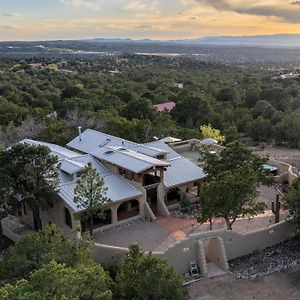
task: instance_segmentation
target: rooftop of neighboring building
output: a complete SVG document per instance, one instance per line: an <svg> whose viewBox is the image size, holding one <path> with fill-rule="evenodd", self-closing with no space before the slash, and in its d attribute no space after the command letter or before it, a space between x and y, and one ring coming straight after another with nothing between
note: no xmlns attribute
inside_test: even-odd
<svg viewBox="0 0 300 300"><path fill-rule="evenodd" d="M167 103L162 103L155 105L154 104L154 108L159 112L163 112L165 111L169 112L175 108L176 104L175 102L165 102Z"/></svg>

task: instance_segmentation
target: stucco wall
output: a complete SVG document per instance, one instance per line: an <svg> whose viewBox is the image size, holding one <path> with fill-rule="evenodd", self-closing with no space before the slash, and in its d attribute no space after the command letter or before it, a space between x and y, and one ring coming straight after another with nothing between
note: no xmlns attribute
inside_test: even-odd
<svg viewBox="0 0 300 300"><path fill-rule="evenodd" d="M153 252L154 255L167 259L170 264L175 267L178 273L181 274L188 272L189 268L189 263L194 260L199 264L200 260L198 240L204 241L208 239L216 238L220 237L224 242L226 253L228 260L252 253L257 250L261 250L279 243L289 238L291 233L294 229L294 225L284 221L271 226L265 229L243 235L224 229L192 234L186 239L176 244L169 248L164 252ZM108 265L114 262L116 256L118 257L122 257L127 253L128 249L96 244L94 256L98 262ZM211 257L212 260L222 254L218 252L206 253L206 256ZM210 249L209 247L206 252Z"/></svg>
<svg viewBox="0 0 300 300"><path fill-rule="evenodd" d="M50 223L56 224L66 235L74 235L74 231L79 225L80 227L80 222L79 220L75 218L73 209L65 203L60 199L59 199L54 203L53 207L48 209L49 210L44 210L40 212L40 216L42 223L43 227L44 226ZM33 228L34 227L33 222L33 218L32 211L28 209L27 208L27 213L26 215L22 214L21 219L22 222L32 227ZM72 229L68 226L66 225L65 218L64 207L66 207L69 211L71 215L72 221Z"/></svg>

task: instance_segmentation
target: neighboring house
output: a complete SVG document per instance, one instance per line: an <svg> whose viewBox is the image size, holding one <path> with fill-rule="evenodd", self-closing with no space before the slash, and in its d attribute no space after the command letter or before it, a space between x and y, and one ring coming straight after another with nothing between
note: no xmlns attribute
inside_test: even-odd
<svg viewBox="0 0 300 300"><path fill-rule="evenodd" d="M43 225L55 222L67 234L72 234L76 228L80 228L82 224L75 216L80 210L74 202L74 192L78 179L87 164L91 163L103 178L107 190L106 195L112 202L107 205L103 218L94 217L94 231L102 230L137 219L145 217L156 219L156 215L170 216L169 209L180 206L180 200L184 197L191 201L197 201L205 175L202 169L180 155L162 141L157 141L145 144L139 144L92 130L88 129L66 145L72 150L57 145L25 139L22 143L33 145L45 145L51 150L51 154L57 156L59 161L59 200L50 209L41 212L41 220ZM19 218L21 222L33 227L32 220L32 214L23 203L21 214Z"/></svg>
<svg viewBox="0 0 300 300"><path fill-rule="evenodd" d="M154 106L155 110L157 110L159 112L169 112L175 108L176 104L175 102L165 102L167 103L163 103L155 105Z"/></svg>

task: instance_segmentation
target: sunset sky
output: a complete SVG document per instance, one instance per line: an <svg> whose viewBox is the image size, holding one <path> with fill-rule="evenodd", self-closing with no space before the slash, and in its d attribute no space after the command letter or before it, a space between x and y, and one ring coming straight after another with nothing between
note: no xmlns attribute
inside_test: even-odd
<svg viewBox="0 0 300 300"><path fill-rule="evenodd" d="M0 0L0 40L32 40L88 38L100 37L111 38L123 38L128 37L136 39L146 38L161 39L196 38L205 36L228 35L252 35L286 33L300 33L300 0L153 0L21 0Z"/></svg>

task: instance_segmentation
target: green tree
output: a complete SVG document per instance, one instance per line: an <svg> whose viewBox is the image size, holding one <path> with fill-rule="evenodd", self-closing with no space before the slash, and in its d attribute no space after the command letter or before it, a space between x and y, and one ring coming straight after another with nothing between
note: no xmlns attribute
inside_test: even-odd
<svg viewBox="0 0 300 300"><path fill-rule="evenodd" d="M288 114L284 116L282 120L276 125L277 132L276 133L276 139L278 143L282 143L282 142L286 143L291 147L300 147L300 112L296 111Z"/></svg>
<svg viewBox="0 0 300 300"><path fill-rule="evenodd" d="M272 177L267 174L262 166L267 162L267 159L253 154L250 150L245 147L238 141L233 141L235 142L230 143L217 155L213 154L208 151L203 152L205 164L204 170L210 179L218 176L227 171L233 171L241 169L248 167L252 169L257 173L259 181L265 184L272 184L273 182Z"/></svg>
<svg viewBox="0 0 300 300"><path fill-rule="evenodd" d="M256 141L264 141L266 142L271 140L273 136L273 125L272 125L270 120L266 119L265 119L261 116L254 120L253 121L249 127L249 135Z"/></svg>
<svg viewBox="0 0 300 300"><path fill-rule="evenodd" d="M115 278L114 299L123 300L151 300L156 299L165 300L174 299L178 300L182 299L186 299L186 294L185 290L182 286L181 278L177 275L174 268L170 266L166 260L159 259L151 254L147 254L140 249L138 245L131 245L129 248L129 252L123 263L120 267Z"/></svg>
<svg viewBox="0 0 300 300"><path fill-rule="evenodd" d="M111 284L110 279L101 266L95 263L86 265L80 264L75 267L71 267L52 261L40 269L30 274L29 278L18 281L15 286L9 284L0 289L0 298L4 300L17 299L28 299L37 300L41 299L50 300L54 299L95 300L108 300L112 299L112 293L109 287Z"/></svg>
<svg viewBox="0 0 300 300"><path fill-rule="evenodd" d="M3 259L0 263L0 280L11 280L23 278L27 278L31 272L40 268L44 265L49 263L52 259L59 263L63 263L69 266L74 266L81 262L88 262L90 259L88 249L90 245L89 241L85 239L77 240L74 238L66 238L61 231L57 229L55 225L51 225L46 227L41 231L32 233L23 238L20 242L9 248Z"/></svg>
<svg viewBox="0 0 300 300"><path fill-rule="evenodd" d="M231 125L227 126L225 130L224 131L225 139L227 143L230 143L234 141L238 140L239 136L238 135L238 131L236 126L234 125L229 126Z"/></svg>
<svg viewBox="0 0 300 300"><path fill-rule="evenodd" d="M250 216L254 216L264 211L265 204L255 201L256 191L260 183L264 183L270 185L273 183L273 178L267 174L263 168L263 164L266 163L266 159L259 157L243 146L238 142L232 142L218 154L212 154L209 152L204 152L204 159L206 163L204 170L208 175L208 182L204 187L202 195L202 204L201 213L198 221L202 223L219 216L225 219L228 229L231 229L233 224L238 217Z"/></svg>
<svg viewBox="0 0 300 300"><path fill-rule="evenodd" d="M284 200L285 203L288 208L290 213L292 217L294 217L296 221L300 224L300 177L296 178L298 179L295 179L291 186L290 186L287 194L285 195Z"/></svg>
<svg viewBox="0 0 300 300"><path fill-rule="evenodd" d="M35 229L39 231L42 227L40 216L40 209L46 209L52 205L57 198L58 180L58 172L57 167L58 161L55 156L50 155L50 149L43 146L35 146L23 144L18 144L5 151L0 152L0 189L5 191L5 193L0 195L1 198L6 197L2 200L5 201L15 199L15 203L18 198L30 208L33 214L33 220Z"/></svg>
<svg viewBox="0 0 300 300"><path fill-rule="evenodd" d="M248 167L237 171L227 171L216 177L210 181L205 185L201 194L201 205L202 203L201 216L197 219L201 223L208 221L217 216L225 219L227 227L230 231L234 222L240 217L251 217L264 212L266 205L263 203L255 201L256 192L258 185L258 180L256 172L252 169Z"/></svg>
<svg viewBox="0 0 300 300"><path fill-rule="evenodd" d="M28 114L28 110L27 109L5 99L1 97L0 98L0 124L4 124L6 125L13 121L15 123L19 122Z"/></svg>
<svg viewBox="0 0 300 300"><path fill-rule="evenodd" d="M90 234L92 237L93 229L93 216L103 216L105 206L112 201L106 197L106 189L103 178L93 167L90 162L86 167L77 183L74 193L75 192L74 201L77 205L82 211L78 213L79 217L82 222L87 222Z"/></svg>

